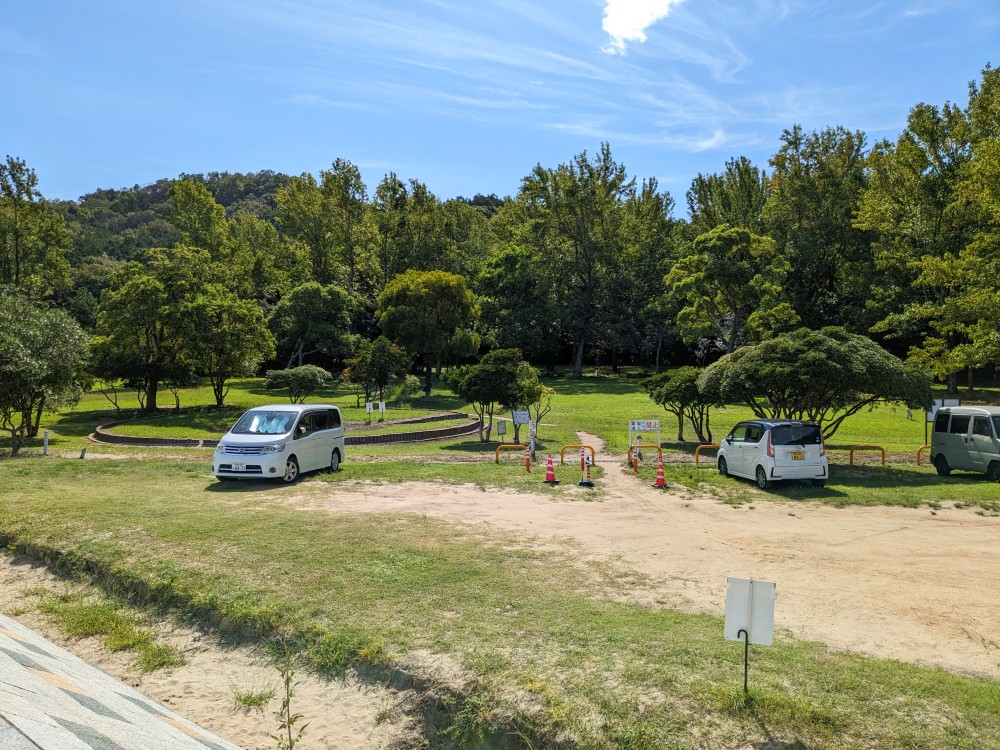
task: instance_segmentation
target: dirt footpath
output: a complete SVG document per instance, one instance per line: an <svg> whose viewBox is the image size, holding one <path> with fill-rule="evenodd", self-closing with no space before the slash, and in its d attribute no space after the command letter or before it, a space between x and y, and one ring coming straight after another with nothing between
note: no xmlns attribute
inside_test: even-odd
<svg viewBox="0 0 1000 750"><path fill-rule="evenodd" d="M333 512L409 512L425 514L465 524L482 524L535 536L540 544L569 543L593 558L613 560L652 579L652 590L623 593L685 611L724 615L726 576L761 578L777 582L776 626L802 638L867 655L892 658L1000 680L1000 517L981 516L971 509L837 508L812 503L760 501L734 508L712 500L656 490L626 474L620 460L598 456L605 473L601 483L609 494L603 502L583 502L574 490L564 499L432 484L380 485L369 491L336 492L328 485L305 483L296 503Z"/></svg>

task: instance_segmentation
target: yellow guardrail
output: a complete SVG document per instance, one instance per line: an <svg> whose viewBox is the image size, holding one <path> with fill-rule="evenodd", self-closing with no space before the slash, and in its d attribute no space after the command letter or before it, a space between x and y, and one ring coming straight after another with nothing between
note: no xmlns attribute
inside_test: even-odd
<svg viewBox="0 0 1000 750"><path fill-rule="evenodd" d="M696 466L698 466L700 462L700 455L702 450L717 449L721 446L715 443L709 443L700 445L695 448L694 457L694 461Z"/></svg>
<svg viewBox="0 0 1000 750"><path fill-rule="evenodd" d="M869 450L876 450L880 451L881 457L881 463L884 467L886 463L886 453L883 447L872 445L859 445L851 447L849 454L849 461L850 465L854 465L854 455L856 451Z"/></svg>

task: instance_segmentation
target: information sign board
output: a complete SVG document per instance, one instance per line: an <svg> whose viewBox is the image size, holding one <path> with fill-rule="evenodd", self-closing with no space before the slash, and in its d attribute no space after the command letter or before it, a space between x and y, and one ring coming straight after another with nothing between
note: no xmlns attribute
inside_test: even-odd
<svg viewBox="0 0 1000 750"><path fill-rule="evenodd" d="M769 646L773 643L774 609L776 594L776 586L774 582L759 580L728 577L724 634L725 639L744 641L740 631L746 631L749 644Z"/></svg>
<svg viewBox="0 0 1000 750"><path fill-rule="evenodd" d="M512 412L513 422L516 425L522 425L530 423L530 414L528 410L515 410Z"/></svg>

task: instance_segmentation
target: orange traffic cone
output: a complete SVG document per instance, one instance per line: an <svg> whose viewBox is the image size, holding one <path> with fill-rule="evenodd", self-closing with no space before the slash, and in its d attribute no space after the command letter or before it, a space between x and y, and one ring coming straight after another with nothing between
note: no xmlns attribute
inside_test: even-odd
<svg viewBox="0 0 1000 750"><path fill-rule="evenodd" d="M526 446L525 451L525 464L526 470L529 474L531 471L531 457L530 448Z"/></svg>
<svg viewBox="0 0 1000 750"><path fill-rule="evenodd" d="M581 472L585 469L585 448L581 446L580 451L580 466Z"/></svg>
<svg viewBox="0 0 1000 750"><path fill-rule="evenodd" d="M545 480L544 478L543 482L553 486L559 484L559 481L555 478L554 469L553 458L551 454L549 454L547 463Z"/></svg>
<svg viewBox="0 0 1000 750"><path fill-rule="evenodd" d="M655 482L652 486L655 488L666 489L667 486L665 480L662 456L660 456L658 462L657 474Z"/></svg>
<svg viewBox="0 0 1000 750"><path fill-rule="evenodd" d="M585 461L585 472L578 484L580 486L591 488L595 486L593 481L591 481L590 463L590 459L588 456Z"/></svg>

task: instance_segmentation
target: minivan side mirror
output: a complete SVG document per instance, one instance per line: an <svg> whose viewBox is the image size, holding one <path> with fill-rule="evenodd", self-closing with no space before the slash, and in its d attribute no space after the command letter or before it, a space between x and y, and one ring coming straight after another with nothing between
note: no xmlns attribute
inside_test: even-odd
<svg viewBox="0 0 1000 750"><path fill-rule="evenodd" d="M726 442L731 445L733 443L733 439L732 435L730 435L726 437Z"/></svg>

